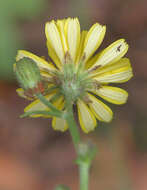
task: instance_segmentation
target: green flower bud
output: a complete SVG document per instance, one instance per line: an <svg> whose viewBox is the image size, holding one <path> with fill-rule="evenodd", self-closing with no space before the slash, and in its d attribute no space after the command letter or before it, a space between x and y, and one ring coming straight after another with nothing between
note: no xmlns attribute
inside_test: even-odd
<svg viewBox="0 0 147 190"><path fill-rule="evenodd" d="M39 93L43 91L43 85L41 79L41 77L39 69L37 65L32 59L24 57L17 62L16 63L14 68L16 75L16 77L18 81L19 82L21 87L25 90L25 92L33 96L34 94Z"/></svg>

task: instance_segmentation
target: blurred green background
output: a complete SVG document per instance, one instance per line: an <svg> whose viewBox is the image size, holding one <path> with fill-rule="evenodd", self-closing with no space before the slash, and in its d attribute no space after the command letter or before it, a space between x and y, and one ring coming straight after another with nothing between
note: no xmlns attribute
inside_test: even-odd
<svg viewBox="0 0 147 190"><path fill-rule="evenodd" d="M41 0L27 0L23 1L17 0L10 1L6 0L1 0L0 3L0 26L1 24L0 34L0 79L8 80L10 81L14 79L12 68L12 62L14 62L14 58L16 54L17 49L22 48L24 47L25 43L19 27L21 24L21 22L33 20L39 14L42 12L45 5L45 2Z"/></svg>
<svg viewBox="0 0 147 190"><path fill-rule="evenodd" d="M80 21L82 29L89 29L92 24L98 22L107 26L107 31L101 48L105 47L114 41L120 38L125 38L129 44L130 48L127 54L131 61L134 73L134 77L127 83L120 85L129 92L129 96L128 103L122 106L114 106L110 105L114 112L114 118L111 124L107 124L99 123L96 131L88 135L81 134L83 139L90 139L96 143L98 147L98 153L91 172L91 190L101 189L102 190L146 190L147 188L147 121L147 43L147 0L47 0L0 0L0 169L0 189L15 190L40 190L53 189L56 184L63 183L67 184L76 190L78 185L77 169L73 162L75 158L75 154L68 131L64 134L52 130L50 120L38 118L39 119L19 119L19 115L23 112L23 108L29 103L17 96L15 91L18 86L15 80L12 67L18 49L25 49L41 56L47 56L46 41L44 31L45 22L54 19L69 17L78 17Z"/></svg>

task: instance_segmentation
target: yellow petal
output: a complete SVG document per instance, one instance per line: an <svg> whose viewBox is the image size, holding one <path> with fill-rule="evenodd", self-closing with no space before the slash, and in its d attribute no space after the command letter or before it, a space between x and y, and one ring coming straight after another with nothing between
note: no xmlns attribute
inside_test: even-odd
<svg viewBox="0 0 147 190"><path fill-rule="evenodd" d="M102 87L94 92L96 94L109 102L113 103L114 104L122 104L126 103L128 97L128 93L124 90L120 88L116 87L106 86L102 86Z"/></svg>
<svg viewBox="0 0 147 190"><path fill-rule="evenodd" d="M42 102L41 103L39 99L38 99L34 101L30 104L24 109L24 112L36 111L40 110L38 111L46 111L50 109L46 107L48 106L45 106ZM45 116L41 114L35 114L37 115L34 114L29 117L51 117L49 116ZM49 101L52 97L54 94L53 92L52 94L46 95L45 98Z"/></svg>
<svg viewBox="0 0 147 190"><path fill-rule="evenodd" d="M48 40L47 42L48 54L53 61L57 67L57 68L61 70L61 64L60 60L57 55L55 51L51 45L51 42L50 44Z"/></svg>
<svg viewBox="0 0 147 190"><path fill-rule="evenodd" d="M58 57L59 58L61 63L63 63L64 59L64 51L62 45L61 37L58 29L55 22L53 21L46 23L45 30L46 37L48 42L53 49L56 53Z"/></svg>
<svg viewBox="0 0 147 190"><path fill-rule="evenodd" d="M61 118L53 117L52 124L52 126L54 130L58 130L63 132L67 130L68 128L68 126L66 120L65 120Z"/></svg>
<svg viewBox="0 0 147 190"><path fill-rule="evenodd" d="M17 94L21 97L29 100L31 100L33 99L26 96L23 89L21 88L17 88L19 89L16 89Z"/></svg>
<svg viewBox="0 0 147 190"><path fill-rule="evenodd" d="M51 76L48 72L44 71L41 71L40 73L43 78L44 80L44 78L49 81L51 77Z"/></svg>
<svg viewBox="0 0 147 190"><path fill-rule="evenodd" d="M84 52L86 56L86 60L84 61L87 61L92 54L97 50L103 40L105 34L106 28L106 27L101 25L97 23L93 25L90 29L86 37L84 45Z"/></svg>
<svg viewBox="0 0 147 190"><path fill-rule="evenodd" d="M122 83L127 81L133 76L132 69L129 59L125 58L120 59L118 62L117 62L110 65L107 65L103 67L98 69L98 70L94 72L94 77L92 77L98 81L98 82L103 83Z"/></svg>
<svg viewBox="0 0 147 190"><path fill-rule="evenodd" d="M97 60L99 56L99 53L97 53L97 54L93 56L87 61L86 65L86 69L90 69L88 68L92 67L92 65L94 65Z"/></svg>
<svg viewBox="0 0 147 190"><path fill-rule="evenodd" d="M113 114L112 110L106 105L102 102L99 100L94 96L88 93L88 97L91 101L91 103L87 104L91 107L90 108L98 120L102 121L109 122L112 120Z"/></svg>
<svg viewBox="0 0 147 190"><path fill-rule="evenodd" d="M121 40L118 40L113 43L101 52L100 55L95 63L92 67L92 68L98 65L104 66L105 65L113 63L117 61L125 55L128 50L128 45L125 41L124 39L119 39Z"/></svg>
<svg viewBox="0 0 147 190"><path fill-rule="evenodd" d="M68 128L68 126L66 120L62 119L63 118L53 117L52 122L52 126L54 130L58 130L63 132L67 130ZM64 104L63 97L60 97L54 104L54 106L60 110L62 110L64 108Z"/></svg>
<svg viewBox="0 0 147 190"><path fill-rule="evenodd" d="M67 20L65 24L65 32L67 40L69 51L70 54L74 62L75 62L76 57L79 46L80 40L80 26L79 22L77 18L72 18L74 19L67 19Z"/></svg>
<svg viewBox="0 0 147 190"><path fill-rule="evenodd" d="M64 100L63 96L61 96L57 98L58 99L54 101L53 104L54 106L60 110L62 110L64 106Z"/></svg>
<svg viewBox="0 0 147 190"><path fill-rule="evenodd" d="M83 101L79 100L77 102L78 114L79 120L81 127L85 133L87 133L93 130L94 130L94 129L96 126L96 121L95 117L88 107Z"/></svg>
<svg viewBox="0 0 147 190"><path fill-rule="evenodd" d="M64 20L57 20L57 26L59 30L61 38L62 44L64 51L65 54L68 50L67 42L64 29L65 27L65 23L67 19L62 19Z"/></svg>
<svg viewBox="0 0 147 190"><path fill-rule="evenodd" d="M34 54L24 50L19 50L16 57L16 61L18 61L24 57L26 57L32 59L37 64L41 71L42 70L44 69L49 70L53 70L56 68L51 64L50 64L42 58L37 56Z"/></svg>
<svg viewBox="0 0 147 190"><path fill-rule="evenodd" d="M79 48L77 54L76 63L79 63L82 58L82 56L84 48L84 43L86 36L88 32L86 31L82 31L81 35Z"/></svg>

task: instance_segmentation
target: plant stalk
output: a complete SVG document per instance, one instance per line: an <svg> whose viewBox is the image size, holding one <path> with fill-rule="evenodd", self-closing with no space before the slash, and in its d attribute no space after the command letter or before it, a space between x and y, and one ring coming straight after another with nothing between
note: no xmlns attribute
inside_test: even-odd
<svg viewBox="0 0 147 190"><path fill-rule="evenodd" d="M80 190L88 190L89 182L89 169L90 167L88 163L81 163L80 165L79 163L79 168L80 182Z"/></svg>
<svg viewBox="0 0 147 190"><path fill-rule="evenodd" d="M78 148L78 144L80 143L80 135L78 129L78 127L75 121L72 107L72 106L71 102L70 104L68 104L67 108L67 112L66 119L69 129L72 139L74 146L77 152Z"/></svg>

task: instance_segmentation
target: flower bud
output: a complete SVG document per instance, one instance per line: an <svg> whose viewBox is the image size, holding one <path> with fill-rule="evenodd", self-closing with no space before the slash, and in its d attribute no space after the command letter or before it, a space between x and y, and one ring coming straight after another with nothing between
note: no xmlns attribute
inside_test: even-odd
<svg viewBox="0 0 147 190"><path fill-rule="evenodd" d="M14 67L15 73L16 73L16 77L21 86L24 90L26 94L29 94L33 96L33 95L37 93L41 93L43 90L43 85L41 79L41 77L39 69L37 65L32 59L25 57L16 62L16 63Z"/></svg>

